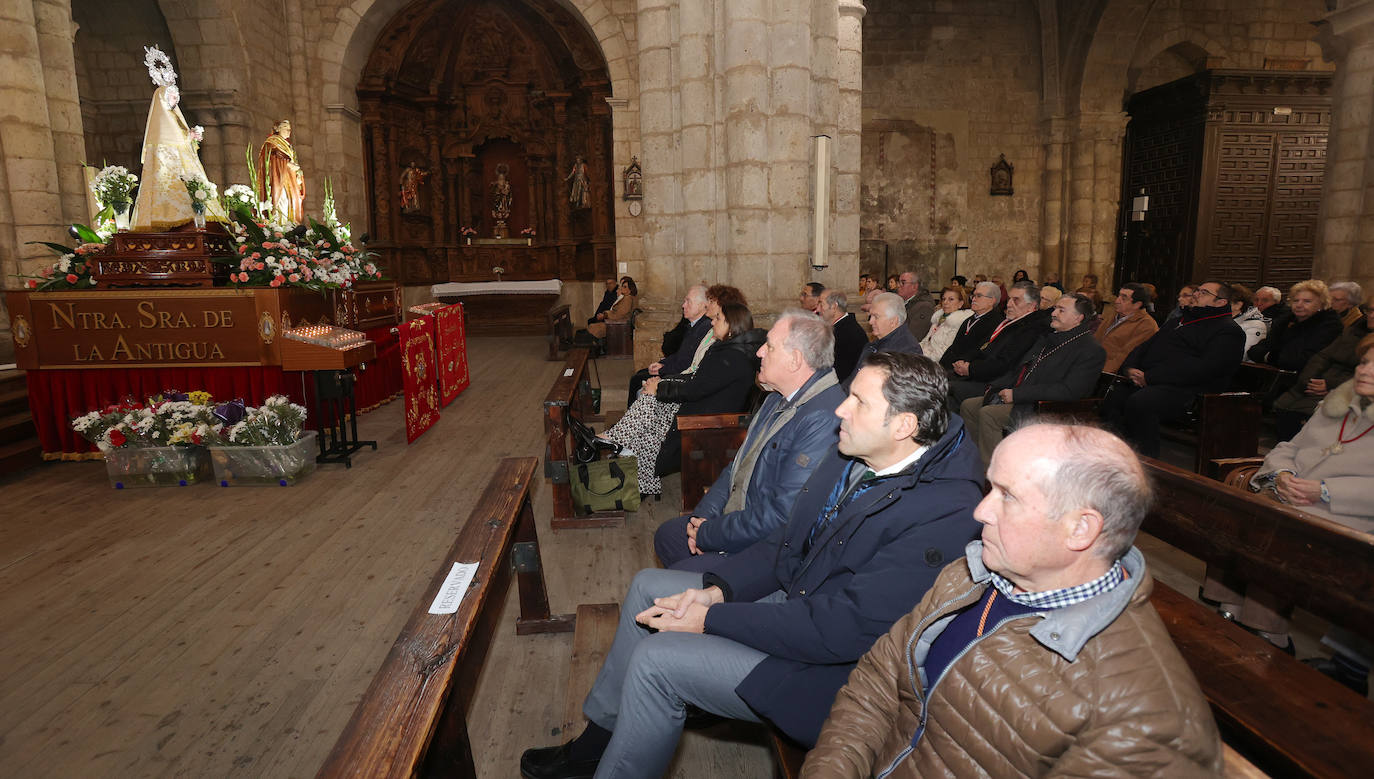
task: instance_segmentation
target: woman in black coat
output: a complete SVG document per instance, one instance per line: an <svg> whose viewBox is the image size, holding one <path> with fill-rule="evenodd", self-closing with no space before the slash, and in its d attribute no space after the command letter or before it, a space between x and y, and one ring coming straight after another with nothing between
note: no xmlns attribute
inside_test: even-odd
<svg viewBox="0 0 1374 779"><path fill-rule="evenodd" d="M1294 285L1290 293L1290 305L1292 316L1285 326L1271 329L1267 337L1251 349L1247 355L1252 361L1265 363L1287 371L1301 371L1312 357L1336 339L1344 329L1339 317L1330 307L1329 293L1324 282L1309 280ZM1285 384L1278 392L1288 389Z"/></svg>
<svg viewBox="0 0 1374 779"><path fill-rule="evenodd" d="M757 351L765 339L765 331L754 329L750 311L743 305L727 304L712 319L712 344L693 372L667 377L656 377L644 382L641 395L617 424L607 431L603 437L633 452L639 462L640 491L647 496L661 494L661 482L655 471L661 450L670 462L680 463L680 437L676 429L677 413L697 414L728 413L745 411L758 367Z"/></svg>

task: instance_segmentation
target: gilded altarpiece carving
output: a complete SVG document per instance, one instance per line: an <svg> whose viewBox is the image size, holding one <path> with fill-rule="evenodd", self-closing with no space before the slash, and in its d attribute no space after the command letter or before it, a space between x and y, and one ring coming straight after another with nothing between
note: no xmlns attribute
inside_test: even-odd
<svg viewBox="0 0 1374 779"><path fill-rule="evenodd" d="M1330 73L1312 72L1211 70L1139 93L1129 100L1121 213L1122 240L1118 244L1117 282L1136 280L1155 282L1163 299L1171 300L1181 284L1211 277L1255 287L1266 283L1283 289L1311 275L1315 235L1330 119ZM1143 219L1131 220L1131 200L1143 191L1150 199Z"/></svg>
<svg viewBox="0 0 1374 779"><path fill-rule="evenodd" d="M408 284L466 281L547 279L588 280L615 275L609 83L598 45L556 0L430 0L409 6L392 19L377 41L359 85L373 242L393 276ZM570 209L565 177L579 155L587 160L591 208ZM410 165L429 172L414 203L400 207L401 177Z"/></svg>

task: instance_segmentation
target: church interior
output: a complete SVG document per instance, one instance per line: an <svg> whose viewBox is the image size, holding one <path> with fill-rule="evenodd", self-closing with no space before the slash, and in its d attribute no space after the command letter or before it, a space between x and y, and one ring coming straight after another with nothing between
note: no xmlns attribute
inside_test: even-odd
<svg viewBox="0 0 1374 779"><path fill-rule="evenodd" d="M1374 288L1374 0L14 0L0 16L6 47L0 85L0 535L0 775L15 776L334 776L340 741L372 699L374 680L429 601L447 550L489 506L477 503L503 458L538 459L510 570L482 615L476 652L449 702L464 730L419 736L458 744L472 768L412 767L398 772L511 777L525 749L556 744L582 730L580 704L614 631L583 647L583 628L516 631L534 577L547 589L544 616L620 601L636 570L656 567L654 530L694 506L685 438L681 469L621 521L560 524L569 475L553 398L572 373L598 391L597 433L628 411L631 375L671 354L666 343L697 286L725 285L747 295L753 327L769 329L810 281L848 294L847 311L867 323L861 274L879 282L910 273L936 296L954 276L1011 284L1018 271L1071 292L1089 275L1105 322L1123 284L1152 284L1161 319L1203 280L1285 291L1309 278ZM159 390L197 391L202 370L239 371L215 400L283 393L304 404L314 366L291 370L287 330L345 317L378 345L369 367L339 366L358 402L339 417L361 443L288 489L112 489L98 450L69 429L71 418L143 391L116 371L155 371ZM1225 774L1337 776L1369 755L1374 709L1367 694L1305 700L1282 664L1255 677L1217 672L1255 710L1270 692L1326 733L1313 763L1208 694L1229 754ZM45 306L106 294L137 315L228 286L244 307L241 347L109 346L37 353ZM151 219L155 168L173 166L156 137L154 115L186 130L194 174L227 198L233 186L260 223L247 242L322 241L367 282L348 294L252 266L228 199L206 211L170 172L182 226ZM406 323L461 302L464 390L417 427L412 410ZM776 731L730 722L686 733L667 774L678 777L778 775ZM204 279L169 266L149 285L114 260L62 287L48 244L77 247L60 262L138 254L130 236L161 231L200 247ZM1194 605L1211 563L1179 538L1207 547L1204 516L1183 536L1145 531L1137 540L1156 578ZM1358 549L1339 562L1293 554L1308 571L1350 562L1356 600L1374 586L1374 535L1322 526ZM128 237L92 182L109 165L143 178ZM1290 655L1322 657L1331 617L1300 602L1292 614ZM1203 434L1167 435L1158 460L1205 476ZM1270 402L1254 399L1252 456L1276 447ZM632 278L630 322L597 323ZM157 83L146 47L163 52L173 80ZM1365 603L1355 626L1374 639L1374 614ZM300 303L264 302L293 284ZM705 459L728 466L724 445ZM213 270L217 250L234 264Z"/></svg>

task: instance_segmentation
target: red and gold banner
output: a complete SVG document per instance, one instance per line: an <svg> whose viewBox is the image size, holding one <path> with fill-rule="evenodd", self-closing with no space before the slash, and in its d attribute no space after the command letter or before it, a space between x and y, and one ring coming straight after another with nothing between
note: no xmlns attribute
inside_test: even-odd
<svg viewBox="0 0 1374 779"><path fill-rule="evenodd" d="M403 383L405 395L405 422L408 443L413 442L439 420L439 405L436 376L437 364L432 317L421 317L400 325Z"/></svg>
<svg viewBox="0 0 1374 779"><path fill-rule="evenodd" d="M441 402L445 407L470 385L466 351L465 317L462 303L438 309L433 315L437 331L439 366L439 382Z"/></svg>

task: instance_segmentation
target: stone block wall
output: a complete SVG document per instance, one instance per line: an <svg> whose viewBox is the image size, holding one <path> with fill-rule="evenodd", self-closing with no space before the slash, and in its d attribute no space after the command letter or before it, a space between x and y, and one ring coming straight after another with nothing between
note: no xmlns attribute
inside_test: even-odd
<svg viewBox="0 0 1374 779"><path fill-rule="evenodd" d="M1017 0L868 0L863 37L863 141L861 238L888 242L889 273L911 267L922 268L941 285L952 271L953 245L965 244L970 248L958 272L1000 274L1009 279L1015 268L1038 268L1041 175L1044 144L1040 129L1040 45L1035 5ZM1015 166L1013 196L990 196L990 169L1002 154Z"/></svg>

